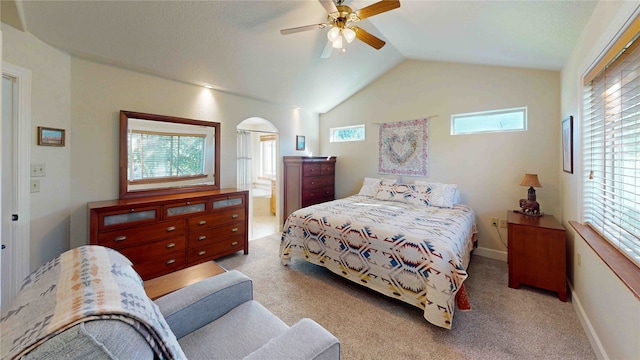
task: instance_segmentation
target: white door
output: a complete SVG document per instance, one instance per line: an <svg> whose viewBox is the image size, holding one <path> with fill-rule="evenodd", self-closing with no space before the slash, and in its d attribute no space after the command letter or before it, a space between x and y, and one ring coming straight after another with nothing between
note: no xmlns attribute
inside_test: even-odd
<svg viewBox="0 0 640 360"><path fill-rule="evenodd" d="M30 124L30 81L31 74L29 70L3 63L2 94L2 112L0 164L1 174L1 237L2 242L1 259L1 282L0 307L5 311L15 296L23 280L29 273L29 247L30 243L29 230L29 146L31 137L29 132Z"/></svg>

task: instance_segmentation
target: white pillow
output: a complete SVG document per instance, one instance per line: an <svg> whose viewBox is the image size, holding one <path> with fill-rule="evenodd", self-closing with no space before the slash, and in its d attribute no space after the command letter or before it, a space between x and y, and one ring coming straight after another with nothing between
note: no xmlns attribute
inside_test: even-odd
<svg viewBox="0 0 640 360"><path fill-rule="evenodd" d="M414 181L414 184L419 185L426 185L430 190L429 205L439 207L451 208L455 204L459 203L460 199L459 193L457 189L457 184L432 183L424 181Z"/></svg>
<svg viewBox="0 0 640 360"><path fill-rule="evenodd" d="M387 184L392 184L396 183L396 179L385 179L365 177L361 188L358 195L370 196L371 197L375 196L378 191L380 186L382 183Z"/></svg>

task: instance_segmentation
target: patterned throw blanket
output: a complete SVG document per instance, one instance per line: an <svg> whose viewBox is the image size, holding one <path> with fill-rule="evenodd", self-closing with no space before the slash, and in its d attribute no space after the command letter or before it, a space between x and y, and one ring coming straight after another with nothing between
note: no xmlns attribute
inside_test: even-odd
<svg viewBox="0 0 640 360"><path fill-rule="evenodd" d="M141 334L160 359L181 359L185 358L176 338L155 304L145 294L142 281L127 259L118 252L104 247L88 245L70 250L45 264L25 279L21 290L8 311L2 314L1 323L1 359L16 359L26 354L50 338L82 322L104 319L116 319L129 324Z"/></svg>

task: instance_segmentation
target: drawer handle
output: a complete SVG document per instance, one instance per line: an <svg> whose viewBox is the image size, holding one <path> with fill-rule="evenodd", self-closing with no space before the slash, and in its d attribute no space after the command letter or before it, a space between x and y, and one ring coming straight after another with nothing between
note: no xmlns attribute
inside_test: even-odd
<svg viewBox="0 0 640 360"><path fill-rule="evenodd" d="M316 183L312 181L311 184L312 185Z"/></svg>
<svg viewBox="0 0 640 360"><path fill-rule="evenodd" d="M176 228L175 226L170 226L169 227L168 226L166 230L167 232L171 232L177 229Z"/></svg>
<svg viewBox="0 0 640 360"><path fill-rule="evenodd" d="M176 244L174 243L170 243L166 245L166 248L172 248L176 246Z"/></svg>
<svg viewBox="0 0 640 360"><path fill-rule="evenodd" d="M206 236L203 235L198 237L198 241L201 241L206 239Z"/></svg>
<svg viewBox="0 0 640 360"><path fill-rule="evenodd" d="M130 209L129 212L131 213L135 212L135 209Z"/></svg>
<svg viewBox="0 0 640 360"><path fill-rule="evenodd" d="M240 229L236 228L233 228L232 227L231 232L236 232Z"/></svg>
<svg viewBox="0 0 640 360"><path fill-rule="evenodd" d="M233 219L238 218L239 215L238 214L234 214L231 216Z"/></svg>
<svg viewBox="0 0 640 360"><path fill-rule="evenodd" d="M127 239L127 236L123 236L125 235L121 236L118 236L114 238L114 242L119 242L123 241Z"/></svg>
<svg viewBox="0 0 640 360"><path fill-rule="evenodd" d="M198 256L202 256L202 255L206 254L206 251L203 250L198 252Z"/></svg>
<svg viewBox="0 0 640 360"><path fill-rule="evenodd" d="M202 220L198 222L198 226L204 225L206 224L206 220Z"/></svg>
<svg viewBox="0 0 640 360"><path fill-rule="evenodd" d="M235 246L239 244L237 243L239 242L235 241L231 243L231 246Z"/></svg>
<svg viewBox="0 0 640 360"><path fill-rule="evenodd" d="M174 263L175 263L176 260L175 259L171 259L167 261L166 262L165 264L167 265L170 265Z"/></svg>

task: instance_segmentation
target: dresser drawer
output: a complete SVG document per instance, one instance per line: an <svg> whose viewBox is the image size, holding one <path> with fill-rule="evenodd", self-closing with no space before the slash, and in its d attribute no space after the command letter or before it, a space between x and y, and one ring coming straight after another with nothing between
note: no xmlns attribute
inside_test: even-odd
<svg viewBox="0 0 640 360"><path fill-rule="evenodd" d="M151 241L168 237L173 237L185 234L186 227L185 220L172 220L155 223L151 225L147 225L124 229L105 232L98 234L98 244L113 248L119 248Z"/></svg>
<svg viewBox="0 0 640 360"><path fill-rule="evenodd" d="M204 213L206 210L206 201L202 200L203 201L189 201L172 204L163 206L165 219L174 219L182 217L185 217L199 213Z"/></svg>
<svg viewBox="0 0 640 360"><path fill-rule="evenodd" d="M215 212L211 214L207 215L195 216L188 219L189 229L191 231L198 231L212 228L222 224L239 221L245 221L245 207L233 209Z"/></svg>
<svg viewBox="0 0 640 360"><path fill-rule="evenodd" d="M334 187L326 187L324 188L315 189L304 192L302 196L302 208L310 205L328 201L334 200Z"/></svg>
<svg viewBox="0 0 640 360"><path fill-rule="evenodd" d="M160 206L144 206L142 207L134 207L126 209L100 213L98 219L98 228L101 230L107 230L134 226L146 223L151 223L160 220Z"/></svg>
<svg viewBox="0 0 640 360"><path fill-rule="evenodd" d="M148 258L166 254L185 249L186 247L186 240L184 235L178 237L174 237L166 239L134 246L119 249L119 252L126 256L129 260L135 264L147 261Z"/></svg>
<svg viewBox="0 0 640 360"><path fill-rule="evenodd" d="M302 176L305 177L321 175L321 164L319 163L306 163L302 165L303 172L302 170Z"/></svg>
<svg viewBox="0 0 640 360"><path fill-rule="evenodd" d="M320 167L320 174L323 175L334 175L335 171L335 163L333 163L323 162Z"/></svg>
<svg viewBox="0 0 640 360"><path fill-rule="evenodd" d="M303 191L308 190L315 189L328 186L333 188L334 182L334 175L322 175L324 176L310 177L303 178L302 183L302 187Z"/></svg>
<svg viewBox="0 0 640 360"><path fill-rule="evenodd" d="M191 248L187 249L187 264L201 262L205 260L212 259L238 251L243 250L244 240L244 236L238 236L195 248Z"/></svg>
<svg viewBox="0 0 640 360"><path fill-rule="evenodd" d="M184 267L186 262L185 257L185 250L181 250L170 253L146 259L146 261L134 264L134 269L139 273L143 280L147 280L179 269Z"/></svg>
<svg viewBox="0 0 640 360"><path fill-rule="evenodd" d="M201 231L190 233L188 237L188 247L193 248L225 239L233 236L244 235L246 231L245 224L243 221L232 223Z"/></svg>

